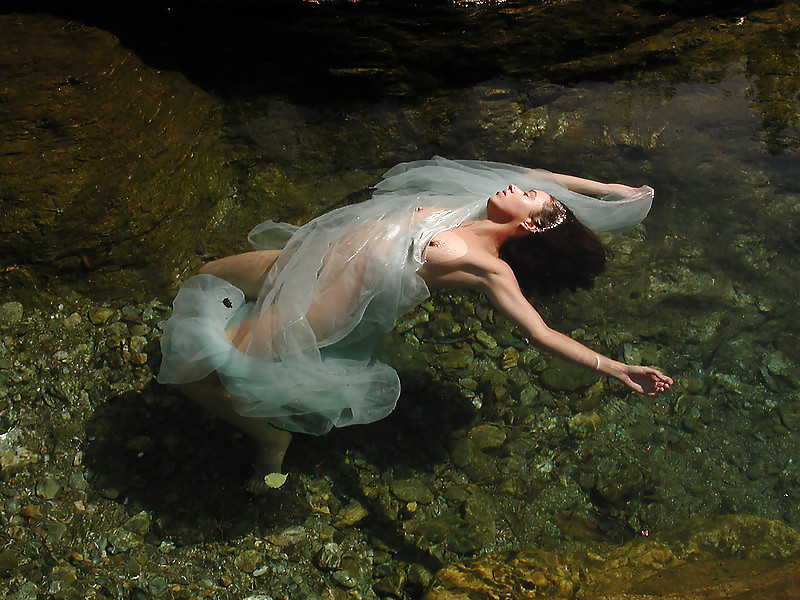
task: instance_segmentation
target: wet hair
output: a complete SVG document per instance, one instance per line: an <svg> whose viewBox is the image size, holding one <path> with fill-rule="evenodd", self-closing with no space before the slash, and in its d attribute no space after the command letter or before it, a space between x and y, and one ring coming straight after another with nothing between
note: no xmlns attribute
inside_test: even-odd
<svg viewBox="0 0 800 600"><path fill-rule="evenodd" d="M522 290L526 295L534 292L545 295L555 294L566 289L590 288L596 276L604 271L607 256L606 251L595 234L578 220L571 211L558 201L546 204L540 216L533 222L544 230L507 240L500 248L500 258L510 265ZM557 226L552 225L562 219Z"/></svg>

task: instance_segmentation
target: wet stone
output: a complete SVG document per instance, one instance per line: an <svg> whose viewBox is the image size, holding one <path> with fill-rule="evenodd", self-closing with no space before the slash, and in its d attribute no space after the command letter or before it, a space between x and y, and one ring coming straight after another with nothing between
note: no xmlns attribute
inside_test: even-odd
<svg viewBox="0 0 800 600"><path fill-rule="evenodd" d="M118 321L108 326L107 333L111 345L114 346L119 345L121 339L128 335L128 327L125 323Z"/></svg>
<svg viewBox="0 0 800 600"><path fill-rule="evenodd" d="M795 400L795 401L779 406L778 411L781 421L785 427L791 431L796 431L800 430L800 400Z"/></svg>
<svg viewBox="0 0 800 600"><path fill-rule="evenodd" d="M66 329L72 330L79 326L82 321L82 317L76 312L74 312L64 319L63 323Z"/></svg>
<svg viewBox="0 0 800 600"><path fill-rule="evenodd" d="M302 527L297 526L295 527L289 527L278 533L269 535L265 539L270 543L280 547L286 547L295 545L304 541L308 538L308 531Z"/></svg>
<svg viewBox="0 0 800 600"><path fill-rule="evenodd" d="M107 322L113 315L115 311L109 308L105 307L100 307L92 310L89 314L89 318L91 323L95 325L101 325Z"/></svg>
<svg viewBox="0 0 800 600"><path fill-rule="evenodd" d="M588 437L596 432L601 422L600 416L593 411L589 411L575 414L567 420L567 428L571 436L575 438L584 438Z"/></svg>
<svg viewBox="0 0 800 600"><path fill-rule="evenodd" d="M355 575L349 570L341 570L333 573L332 577L335 582L342 587L346 589L353 589L358 585L358 581Z"/></svg>
<svg viewBox="0 0 800 600"><path fill-rule="evenodd" d="M503 430L493 425L486 424L477 426L469 432L469 437L480 450L495 449L500 448L505 442L507 436Z"/></svg>
<svg viewBox="0 0 800 600"><path fill-rule="evenodd" d="M43 498L50 500L54 499L62 487L57 481L51 478L46 478L38 483L36 490L38 495Z"/></svg>
<svg viewBox="0 0 800 600"><path fill-rule="evenodd" d="M121 317L126 321L132 323L142 323L141 312L137 307L133 306L124 306L121 311Z"/></svg>
<svg viewBox="0 0 800 600"><path fill-rule="evenodd" d="M463 468L471 464L475 458L476 446L471 440L465 439L459 439L453 447L451 454L451 458L454 464L459 468Z"/></svg>
<svg viewBox="0 0 800 600"><path fill-rule="evenodd" d="M143 540L139 535L121 528L117 528L108 533L109 552L112 554L118 554L126 552L141 545Z"/></svg>
<svg viewBox="0 0 800 600"><path fill-rule="evenodd" d="M443 354L439 361L440 367L447 369L463 369L468 367L474 358L473 350L469 346L465 346L461 348L453 348Z"/></svg>
<svg viewBox="0 0 800 600"><path fill-rule="evenodd" d="M402 571L398 569L388 575L378 578L372 586L373 590L381 597L386 597L401 598L403 595L403 591L405 580L405 575Z"/></svg>
<svg viewBox="0 0 800 600"><path fill-rule="evenodd" d="M161 576L156 576L148 583L148 588L152 595L158 596L165 592L167 586L167 582L165 578Z"/></svg>
<svg viewBox="0 0 800 600"><path fill-rule="evenodd" d="M12 301L0 305L0 327L14 324L19 322L23 316L23 307L21 303Z"/></svg>
<svg viewBox="0 0 800 600"><path fill-rule="evenodd" d="M401 479L392 481L391 490L395 497L406 502L415 502L423 504L428 504L433 501L434 497L433 492L423 483L415 479Z"/></svg>
<svg viewBox="0 0 800 600"><path fill-rule="evenodd" d="M485 394L490 397L500 400L504 399L509 394L509 386L507 376L502 372L495 370L488 370L482 374L480 380L479 389Z"/></svg>
<svg viewBox="0 0 800 600"><path fill-rule="evenodd" d="M469 378L463 378L458 381L459 386L463 389L475 392L478 388L478 383L475 379Z"/></svg>
<svg viewBox="0 0 800 600"><path fill-rule="evenodd" d="M526 405L531 405L535 403L538 399L539 395L539 391L534 386L529 385L524 387L521 391L519 395L519 400L521 404Z"/></svg>
<svg viewBox="0 0 800 600"><path fill-rule="evenodd" d="M408 568L406 579L406 585L415 591L420 591L428 588L432 580L433 576L423 565L416 563L412 563Z"/></svg>
<svg viewBox="0 0 800 600"><path fill-rule="evenodd" d="M151 517L145 510L131 517L131 518L123 524L123 528L128 531L144 535L149 532L151 524Z"/></svg>
<svg viewBox="0 0 800 600"><path fill-rule="evenodd" d="M314 561L317 567L324 570L337 570L341 564L342 554L340 546L334 542L329 542L324 544L317 553Z"/></svg>
<svg viewBox="0 0 800 600"><path fill-rule="evenodd" d="M252 573L263 563L263 559L260 553L254 550L247 550L238 555L235 560L235 564L238 569L246 573Z"/></svg>
<svg viewBox="0 0 800 600"><path fill-rule="evenodd" d="M519 361L519 351L512 347L504 348L501 359L501 366L503 370L508 370L512 368L517 366Z"/></svg>
<svg viewBox="0 0 800 600"><path fill-rule="evenodd" d="M138 336L132 336L129 343L129 346L132 353L142 353L148 341L144 337Z"/></svg>
<svg viewBox="0 0 800 600"><path fill-rule="evenodd" d="M496 340L490 335L482 330L480 330L475 333L475 338L484 346L488 349L492 349L497 348L498 345Z"/></svg>
<svg viewBox="0 0 800 600"><path fill-rule="evenodd" d="M345 527L351 527L369 515L369 513L358 501L351 501L338 512L335 519L332 524L336 527L342 528Z"/></svg>

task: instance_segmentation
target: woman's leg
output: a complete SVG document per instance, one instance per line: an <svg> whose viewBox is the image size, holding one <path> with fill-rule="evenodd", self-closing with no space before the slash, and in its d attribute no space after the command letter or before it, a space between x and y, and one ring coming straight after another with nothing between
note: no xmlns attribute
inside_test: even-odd
<svg viewBox="0 0 800 600"><path fill-rule="evenodd" d="M267 274L281 252L280 250L262 250L243 253L222 258L203 265L197 273L211 274L225 280L242 290L248 299L254 299L258 296Z"/></svg>
<svg viewBox="0 0 800 600"><path fill-rule="evenodd" d="M257 446L254 462L254 472L248 483L248 489L255 494L265 491L264 476L281 470L282 462L292 438L291 433L275 428L262 418L243 417L233 409L231 396L224 387L215 372L201 380L184 384L179 386L183 394L213 414L227 421L237 427L253 439Z"/></svg>
<svg viewBox="0 0 800 600"><path fill-rule="evenodd" d="M254 493L262 492L267 488L264 484L264 476L270 473L281 471L282 461L291 440L291 434L273 427L262 418L250 418L239 415L233 408L230 395L224 387L215 372L201 380L180 385L183 394L213 414L237 427L253 439L257 446L254 462L254 473L248 483L248 489ZM242 290L249 299L257 297L267 274L280 254L279 250L256 251L230 256L207 263L199 269L198 273L211 274L227 281Z"/></svg>

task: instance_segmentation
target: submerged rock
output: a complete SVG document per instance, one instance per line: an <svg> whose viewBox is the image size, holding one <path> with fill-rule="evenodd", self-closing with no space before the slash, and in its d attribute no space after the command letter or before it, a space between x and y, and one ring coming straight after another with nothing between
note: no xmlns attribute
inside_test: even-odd
<svg viewBox="0 0 800 600"><path fill-rule="evenodd" d="M541 383L545 387L551 391L575 391L589 386L597 382L601 378L598 373L582 368L562 360L556 359L543 371L539 375Z"/></svg>
<svg viewBox="0 0 800 600"><path fill-rule="evenodd" d="M0 306L0 326L12 325L20 321L23 316L23 306L18 302L6 302Z"/></svg>
<svg viewBox="0 0 800 600"><path fill-rule="evenodd" d="M654 540L641 538L616 547L602 545L559 556L539 550L507 554L489 554L446 566L438 573L424 600L451 600L463 598L572 599L579 588L581 598L635 600L657 597L691 600L702 598L800 598L797 576L800 560L797 556L797 532L777 522L751 517L732 516L711 520L692 520L680 529ZM794 556L793 560L764 560ZM693 550L701 546L703 551L698 553Z"/></svg>
<svg viewBox="0 0 800 600"><path fill-rule="evenodd" d="M43 15L2 15L3 46L0 50L0 124L6 140L0 171L0 256L10 263L35 265L34 273L87 275L97 269L152 263L167 266L195 246L196 240L185 232L198 232L228 188L219 138L219 106L213 98L193 86L182 75L150 69L108 32Z"/></svg>
<svg viewBox="0 0 800 600"><path fill-rule="evenodd" d="M399 499L408 502L415 502L425 504L432 502L434 498L433 492L423 483L414 479L397 479L392 482L391 489L393 494Z"/></svg>

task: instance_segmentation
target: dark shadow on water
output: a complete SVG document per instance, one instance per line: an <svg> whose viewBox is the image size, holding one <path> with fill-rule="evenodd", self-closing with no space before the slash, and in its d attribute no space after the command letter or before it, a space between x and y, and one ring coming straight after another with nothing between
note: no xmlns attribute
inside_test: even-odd
<svg viewBox="0 0 800 600"><path fill-rule="evenodd" d="M675 1L609 0L557 3L540 0L475 3L461 3L449 0L324 1L318 3L296 0L191 1L118 3L93 0L60 3L53 0L17 0L6 4L5 12L43 12L76 22L108 30L152 67L180 71L200 87L225 97L246 97L269 93L284 93L298 104L330 103L342 100L369 100L387 96L425 95L454 87L463 87L498 76L541 78L555 65L620 49L689 17L742 15L755 8L776 4L768 0L679 2ZM596 65L587 77L604 79L628 75L611 63L602 74Z"/></svg>
<svg viewBox="0 0 800 600"><path fill-rule="evenodd" d="M235 428L211 416L173 390L153 383L146 389L113 397L95 411L87 426L84 460L92 487L101 495L120 501L131 515L145 509L153 514L153 533L180 545L234 539L255 531L276 530L303 522L311 510L297 476L326 477L333 481L337 494L358 499L367 505L352 467L346 464L348 454L364 455L371 464L403 474L446 460L453 430L472 416L468 406L446 406L424 410L406 393L393 414L379 423L336 430L322 437L296 435L284 465L291 475L285 487L256 500L244 489L250 470L253 443Z"/></svg>

